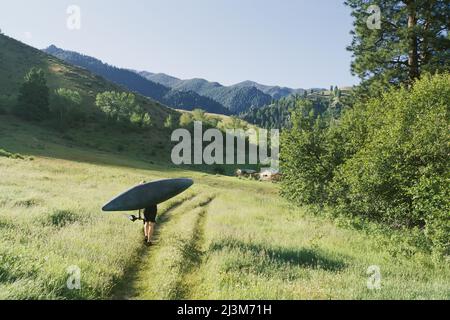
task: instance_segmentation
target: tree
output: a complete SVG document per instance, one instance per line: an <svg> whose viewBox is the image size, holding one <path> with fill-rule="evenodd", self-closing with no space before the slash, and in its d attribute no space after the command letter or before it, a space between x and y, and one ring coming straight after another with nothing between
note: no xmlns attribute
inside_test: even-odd
<svg viewBox="0 0 450 320"><path fill-rule="evenodd" d="M164 123L164 127L170 129L173 127L173 119L172 115L169 115L166 119Z"/></svg>
<svg viewBox="0 0 450 320"><path fill-rule="evenodd" d="M371 89L377 92L383 92L388 85L412 84L424 71L431 72L450 70L450 41L448 37L450 14L448 7L448 0L375 0L371 1L363 0L346 0L345 4L352 8L352 15L355 19L352 44L347 49L353 53L352 73L362 78L362 88L367 91Z"/></svg>
<svg viewBox="0 0 450 320"><path fill-rule="evenodd" d="M190 126L193 122L193 118L192 118L191 114L187 113L183 113L180 118L180 126L182 127L186 127Z"/></svg>
<svg viewBox="0 0 450 320"><path fill-rule="evenodd" d="M82 102L82 98L80 94L76 91L64 88L56 89L52 97L50 105L50 110L51 114L55 117L60 128L64 128L64 127L72 124L83 117L83 113L81 109Z"/></svg>
<svg viewBox="0 0 450 320"><path fill-rule="evenodd" d="M49 87L48 89L45 75L42 69L32 68L25 77L19 91L16 108L14 109L14 113L18 116L28 120L35 120L39 121L45 119L49 112Z"/></svg>
<svg viewBox="0 0 450 320"><path fill-rule="evenodd" d="M16 102L16 98L14 96L6 95L0 95L0 114L5 114L9 112L11 108L15 103Z"/></svg>
<svg viewBox="0 0 450 320"><path fill-rule="evenodd" d="M150 115L139 105L136 103L134 94L124 92L120 93L120 92L111 91L109 92L99 93L96 98L96 105L107 117L110 121L128 125L131 124L137 127L144 128L149 128L152 124Z"/></svg>
<svg viewBox="0 0 450 320"><path fill-rule="evenodd" d="M326 189L327 185L331 180L334 167L330 155L327 135L328 121L317 113L312 102L306 100L299 101L296 109L292 114L292 128L288 130L283 131L281 137L281 146L280 163L284 176L282 184L282 195L294 202L300 204L323 204L327 198Z"/></svg>
<svg viewBox="0 0 450 320"><path fill-rule="evenodd" d="M192 111L192 114L194 121L199 121L203 122L206 121L205 111L197 108Z"/></svg>
<svg viewBox="0 0 450 320"><path fill-rule="evenodd" d="M96 106L102 110L107 116L111 120L117 122L123 122L130 121L131 116L135 111L136 107L135 102L135 96L130 93L110 91L110 92L99 93L96 98Z"/></svg>
<svg viewBox="0 0 450 320"><path fill-rule="evenodd" d="M426 238L430 240L434 249L450 255L450 243L448 235L450 231L450 191L448 187L450 179L450 166L448 155L450 151L448 129L450 118L450 74L431 76L425 75L413 84L412 88L391 89L381 97L363 103L359 103L345 112L334 134L336 138L330 142L330 146L337 146L345 161L335 169L333 181L330 185L330 204L335 206L337 212L342 215L358 216L396 227L416 227L423 231Z"/></svg>

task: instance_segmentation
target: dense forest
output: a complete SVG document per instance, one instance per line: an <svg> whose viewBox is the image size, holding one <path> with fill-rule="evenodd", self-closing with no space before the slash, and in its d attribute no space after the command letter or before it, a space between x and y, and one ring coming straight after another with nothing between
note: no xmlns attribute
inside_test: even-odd
<svg viewBox="0 0 450 320"><path fill-rule="evenodd" d="M182 80L175 82L172 88L176 90L185 91L192 91L218 102L227 108L231 113L236 114L246 111L252 107L261 107L270 103L274 99L272 96L261 91L254 86L241 86L237 85L233 86L224 86L216 82L212 82L202 79L193 79L189 80Z"/></svg>
<svg viewBox="0 0 450 320"><path fill-rule="evenodd" d="M315 117L322 116L333 118L338 118L342 110L352 102L347 93L343 93L337 86L332 86L329 92L321 91L305 91L302 95L298 94L291 95L276 101L268 105L259 108L253 107L246 113L241 114L241 118L248 122L267 129L279 129L292 128L291 116L294 111L297 110L307 103L312 104Z"/></svg>

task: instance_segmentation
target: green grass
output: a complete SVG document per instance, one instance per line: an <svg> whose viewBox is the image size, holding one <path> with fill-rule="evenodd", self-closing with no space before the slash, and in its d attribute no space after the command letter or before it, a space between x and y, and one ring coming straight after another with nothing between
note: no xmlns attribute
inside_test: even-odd
<svg viewBox="0 0 450 320"><path fill-rule="evenodd" d="M79 137L70 142L51 131L18 121L10 117L0 117L0 148L8 154L21 154L26 160L0 156L0 298L7 299L308 299L450 299L450 269L448 261L438 261L425 252L414 250L408 254L398 254L401 243L389 241L389 235L377 235L338 226L326 218L315 216L306 209L292 207L278 196L277 185L183 170L164 165L163 158L155 160L153 164L138 153L115 152L107 147L107 140L116 138L113 133L102 140L100 135L86 131L72 133L101 144L102 150L83 144ZM142 180L188 176L197 182L190 190L160 207L159 223L154 246L148 248L143 245L142 224L129 222L124 214L102 213L100 207L114 195ZM367 290L367 268L372 265L379 265L382 277L380 290ZM66 284L70 265L81 268L81 290L68 290Z"/></svg>

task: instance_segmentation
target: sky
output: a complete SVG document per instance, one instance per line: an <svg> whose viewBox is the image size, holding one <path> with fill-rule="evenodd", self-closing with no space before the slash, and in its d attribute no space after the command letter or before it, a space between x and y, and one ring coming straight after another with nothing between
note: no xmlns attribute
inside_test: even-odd
<svg viewBox="0 0 450 320"><path fill-rule="evenodd" d="M351 42L352 19L349 8L345 7L342 0L129 0L125 1L111 0L42 0L38 1L20 0L0 0L0 29L7 35L42 50L52 44L62 48L93 56L115 66L158 73L163 72L182 79L201 78L229 85L248 80L270 85L277 85L298 88L328 87L332 85L345 86L357 84L359 80L350 74L351 53L345 49ZM73 22L74 14L66 12L71 5L76 5L80 10L80 29L68 28L67 21Z"/></svg>

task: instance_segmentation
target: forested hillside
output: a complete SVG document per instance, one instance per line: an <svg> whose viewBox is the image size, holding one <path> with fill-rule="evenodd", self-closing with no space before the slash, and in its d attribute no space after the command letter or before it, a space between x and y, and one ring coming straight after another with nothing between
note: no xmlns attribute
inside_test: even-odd
<svg viewBox="0 0 450 320"><path fill-rule="evenodd" d="M251 108L248 112L241 114L241 118L248 122L267 129L284 129L291 128L291 114L306 104L312 104L315 117L325 117L334 119L339 117L343 109L351 104L351 100L349 96L349 91L342 92L338 87L333 87L333 90L328 91L314 92L307 93L306 91L301 95L295 94L279 100L275 101L269 105L258 108Z"/></svg>
<svg viewBox="0 0 450 320"><path fill-rule="evenodd" d="M182 80L161 74L154 75L150 73L141 73L148 79L169 85L175 90L184 91L193 91L201 95L214 100L226 107L231 113L236 114L247 111L252 107L260 107L268 104L274 99L268 94L266 94L253 86L224 86L216 82L212 82L202 79L198 79Z"/></svg>
<svg viewBox="0 0 450 320"><path fill-rule="evenodd" d="M115 67L104 63L98 59L70 51L66 51L55 46L51 46L43 51L71 64L88 70L95 74L103 77L108 80L123 86L132 91L137 92L145 96L156 100L166 105L176 109L192 110L196 108L201 108L212 113L229 114L229 111L219 103L207 97L201 96L193 91L183 90L175 90L155 82L151 81L132 71Z"/></svg>
<svg viewBox="0 0 450 320"><path fill-rule="evenodd" d="M100 77L93 74L86 70L66 63L61 60L4 35L0 35L0 109L6 112L13 112L17 105L16 101L19 94L24 78L32 68L41 69L46 79L50 97L58 89L65 88L69 88L79 94L82 99L81 108L86 114L88 119L96 116L100 111L95 107L95 103L98 93L110 91L115 91L120 92L126 89L107 81ZM165 119L171 114L177 113L155 101L136 94L136 103L146 110L153 120L155 126L161 126Z"/></svg>

